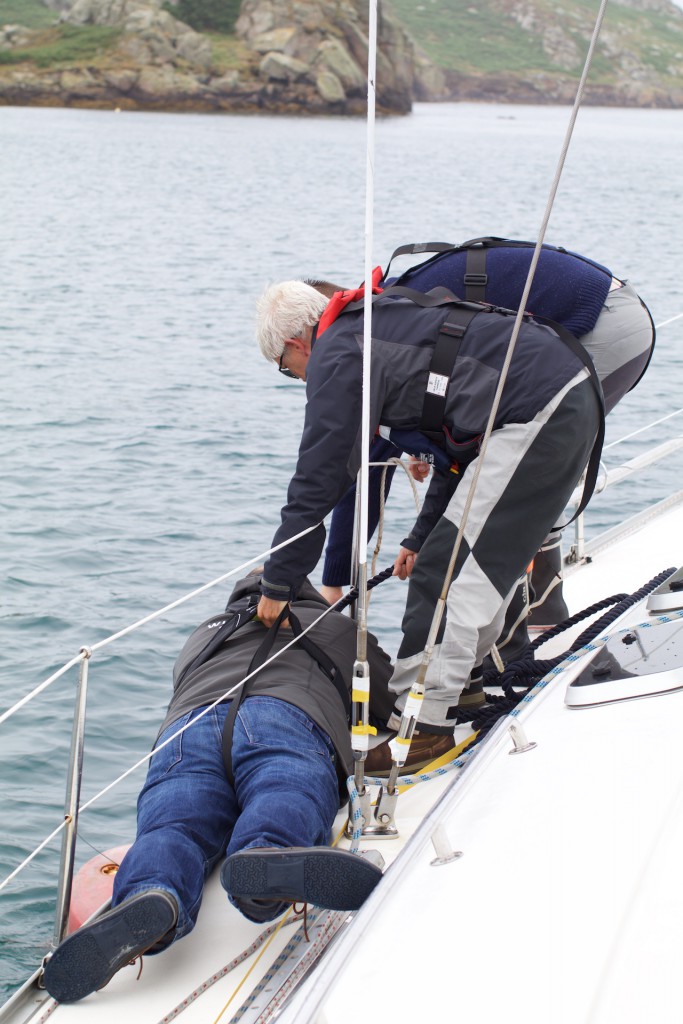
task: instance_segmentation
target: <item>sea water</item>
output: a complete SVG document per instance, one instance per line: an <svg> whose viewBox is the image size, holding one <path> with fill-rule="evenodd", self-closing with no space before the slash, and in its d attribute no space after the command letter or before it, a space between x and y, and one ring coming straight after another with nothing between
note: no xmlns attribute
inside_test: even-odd
<svg viewBox="0 0 683 1024"><path fill-rule="evenodd" d="M378 122L373 167L374 215L371 230L366 225L366 127L363 121L0 108L0 268L2 587L0 595L0 712L12 705L78 652L268 550L295 461L305 401L305 386L279 376L259 355L253 339L253 304L267 282L308 275L354 286L363 279L366 242L374 262L385 265L395 246L412 241L456 241L487 234L534 239L538 235L569 118L569 108L446 104L416 106L411 116ZM683 111L582 109L550 219L546 240L588 254L632 281L661 324L683 313ZM169 696L173 659L193 625L226 605L229 581L100 651L91 658L83 800L89 800L149 751ZM0 727L0 882L61 820L76 675L72 670ZM0 995L5 995L36 966L51 940L59 845L57 839L0 896ZM653 364L645 379L609 418L607 444L679 409L683 318L662 327ZM141 768L99 800L81 818L78 861L132 839ZM681 458L645 470L617 490L595 497L588 529L600 530L679 486ZM373 592L369 623L394 654L406 586L394 579ZM390 565L416 510L409 484L396 477L377 569ZM605 452L606 464L613 466L682 431L676 417Z"/></svg>

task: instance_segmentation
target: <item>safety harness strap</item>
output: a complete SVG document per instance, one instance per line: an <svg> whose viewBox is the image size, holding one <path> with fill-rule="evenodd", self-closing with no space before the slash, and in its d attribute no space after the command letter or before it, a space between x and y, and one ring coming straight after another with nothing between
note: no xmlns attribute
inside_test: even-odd
<svg viewBox="0 0 683 1024"><path fill-rule="evenodd" d="M175 683L176 689L189 673L193 672L210 659L230 636L248 622L254 618L259 601L260 595L251 595L245 607L229 614L229 617L212 633L207 643L195 657L183 670L179 675Z"/></svg>
<svg viewBox="0 0 683 1024"><path fill-rule="evenodd" d="M449 318L441 326L432 356L427 387L424 398L419 429L425 435L443 446L444 442L443 427L445 415L447 392L455 362L457 358L463 338L472 320L481 309L473 310L455 307L449 314Z"/></svg>
<svg viewBox="0 0 683 1024"><path fill-rule="evenodd" d="M583 493L576 511L565 525L568 525L581 515L593 494L597 480L605 434L605 407L603 390L592 359L580 341L565 327L549 318L534 315L533 320L550 327L582 362L589 372L590 378L598 399L600 410L599 427L587 467Z"/></svg>
<svg viewBox="0 0 683 1024"><path fill-rule="evenodd" d="M441 242L413 243L398 247L392 254L383 276L384 281L388 276L390 267L394 259L401 255L417 255L425 253L434 253L435 257L445 252L459 252L473 250L482 253L484 262L486 249L499 247L524 249L535 248L536 242L514 239L509 239L498 236L482 236L458 244ZM589 258L578 253L570 252L564 247L543 243L542 250L567 254L587 264L605 270L602 266ZM476 274L483 273L483 270L473 268L471 273ZM480 301L487 301L483 295ZM415 268L409 268L408 273Z"/></svg>
<svg viewBox="0 0 683 1024"><path fill-rule="evenodd" d="M487 249L479 246L467 250L466 261L466 272L464 277L465 289L465 299L472 301L486 302L486 286L488 282L488 277L486 273L486 259Z"/></svg>
<svg viewBox="0 0 683 1024"><path fill-rule="evenodd" d="M224 724L222 738L222 754L228 780L233 788L235 784L232 762L232 740L235 722L240 705L247 695L255 676L251 674L258 672L269 658L277 633L282 622L288 617L294 636L298 637L297 644L314 660L336 689L348 714L350 707L350 699L348 690L337 667L330 657L307 635L302 635L302 628L299 620L286 604L274 624L269 628L253 657L247 673L250 677L233 697Z"/></svg>

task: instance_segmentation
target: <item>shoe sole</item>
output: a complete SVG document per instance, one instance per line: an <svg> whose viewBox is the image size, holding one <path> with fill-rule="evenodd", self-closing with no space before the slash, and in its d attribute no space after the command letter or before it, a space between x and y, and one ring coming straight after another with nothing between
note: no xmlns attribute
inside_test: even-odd
<svg viewBox="0 0 683 1024"><path fill-rule="evenodd" d="M144 893L125 902L99 920L83 927L61 943L47 962L44 975L45 987L51 996L61 1003L74 1002L105 986L117 971L159 941L175 925L176 909L171 897L161 893Z"/></svg>
<svg viewBox="0 0 683 1024"><path fill-rule="evenodd" d="M283 850L276 848L260 849L256 852L249 850L234 854L224 862L221 872L221 885L236 899L245 898L309 903L330 910L357 910L375 887L382 876L380 869L359 855L324 847Z"/></svg>

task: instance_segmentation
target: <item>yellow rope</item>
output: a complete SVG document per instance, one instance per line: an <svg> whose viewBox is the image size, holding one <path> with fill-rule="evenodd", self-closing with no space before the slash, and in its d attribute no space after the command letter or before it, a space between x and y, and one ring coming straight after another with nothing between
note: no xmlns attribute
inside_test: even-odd
<svg viewBox="0 0 683 1024"><path fill-rule="evenodd" d="M294 910L292 906L284 915L278 926L261 949L258 955L223 1007L212 1024L218 1024L218 1023L228 1007L246 981L269 946ZM336 847L344 834L345 828L344 826L332 841L331 846Z"/></svg>
<svg viewBox="0 0 683 1024"><path fill-rule="evenodd" d="M478 732L474 732L460 743L427 765L419 774L427 774L455 760L463 751L467 747L476 739ZM402 785L398 784L398 792L402 793L415 787L412 785Z"/></svg>
<svg viewBox="0 0 683 1024"><path fill-rule="evenodd" d="M212 1024L218 1024L218 1023L228 1007L249 977L252 972L293 911L293 907L291 907L283 916L278 926L261 949L258 955L242 979L236 987Z"/></svg>

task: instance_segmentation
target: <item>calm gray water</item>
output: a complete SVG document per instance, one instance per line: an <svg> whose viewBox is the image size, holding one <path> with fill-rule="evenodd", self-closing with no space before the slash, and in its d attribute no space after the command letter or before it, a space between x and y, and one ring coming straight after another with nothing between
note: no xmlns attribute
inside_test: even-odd
<svg viewBox="0 0 683 1024"><path fill-rule="evenodd" d="M295 460L305 389L282 378L258 356L252 338L253 303L266 282L308 274L354 284L364 276L365 130L363 122L2 108L0 114L0 342L2 353L2 590L0 596L2 711L79 651L268 548ZM409 117L377 124L373 260L384 264L395 246L410 241L459 240L483 234L536 237L569 115L568 109L424 104ZM634 282L660 323L682 312L683 111L582 110L546 240L585 252ZM88 799L149 750L168 698L172 663L183 638L202 618L225 606L227 584L96 655L92 667L83 799ZM1 807L0 881L61 819L75 677L72 672L0 728ZM37 963L51 937L58 843L54 843L0 898L0 989L6 994ZM663 329L649 376L609 419L608 443L680 407L683 319ZM80 858L132 839L134 799L143 775L137 772L82 818ZM591 530L602 528L679 485L681 463L651 468L616 492L595 498ZM370 609L371 624L394 651L405 589L394 580L377 591ZM379 568L389 564L414 512L408 487L396 480ZM681 430L681 418L607 453L612 466Z"/></svg>

